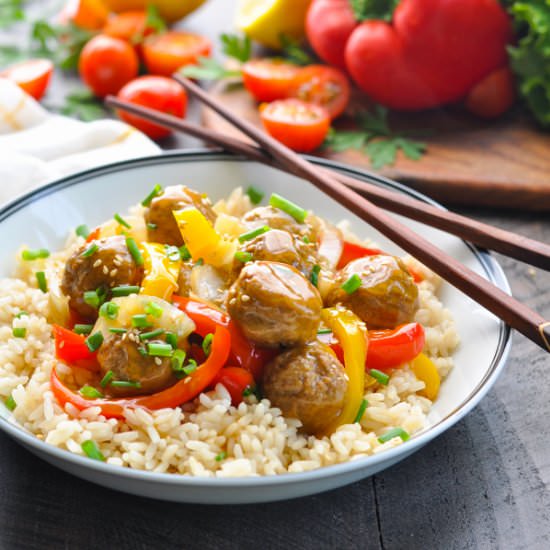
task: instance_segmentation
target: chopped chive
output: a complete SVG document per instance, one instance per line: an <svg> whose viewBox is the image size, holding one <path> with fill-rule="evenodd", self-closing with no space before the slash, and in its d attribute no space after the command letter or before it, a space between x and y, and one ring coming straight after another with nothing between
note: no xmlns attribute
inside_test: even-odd
<svg viewBox="0 0 550 550"><path fill-rule="evenodd" d="M101 387L105 388L112 380L114 376L114 372L111 370L109 370L104 376L101 380L100 383Z"/></svg>
<svg viewBox="0 0 550 550"><path fill-rule="evenodd" d="M17 405L14 399L12 394L10 394L6 399L4 403L6 407L9 411L13 411L16 407Z"/></svg>
<svg viewBox="0 0 550 550"><path fill-rule="evenodd" d="M162 316L163 312L163 308L154 302L150 301L144 308L144 311L148 314L156 318L160 318Z"/></svg>
<svg viewBox="0 0 550 550"><path fill-rule="evenodd" d="M183 245L179 248L179 250L180 256L183 261L187 261L191 259L191 254L188 249L187 246Z"/></svg>
<svg viewBox="0 0 550 550"><path fill-rule="evenodd" d="M158 184L156 185L155 185L153 189L145 198L142 202L142 206L147 207L151 204L152 200L161 194L162 194L163 190L162 186Z"/></svg>
<svg viewBox="0 0 550 550"><path fill-rule="evenodd" d="M117 213L115 213L114 218L119 224L129 229L131 229L131 225L123 218Z"/></svg>
<svg viewBox="0 0 550 550"><path fill-rule="evenodd" d="M241 244L245 242L253 239L258 236L270 231L270 227L266 225L263 226L244 233L239 236L238 239Z"/></svg>
<svg viewBox="0 0 550 550"><path fill-rule="evenodd" d="M140 354L141 355L145 357L148 356L146 348L142 346L138 346L138 348L137 349Z"/></svg>
<svg viewBox="0 0 550 550"><path fill-rule="evenodd" d="M94 242L88 246L80 255L82 256L80 257L89 257L96 253L99 248L98 244Z"/></svg>
<svg viewBox="0 0 550 550"><path fill-rule="evenodd" d="M96 309L101 305L101 301L100 296L99 296L97 291L93 290L95 291L85 291L83 297L85 303Z"/></svg>
<svg viewBox="0 0 550 550"><path fill-rule="evenodd" d="M113 380L110 384L112 387L125 388L134 388L138 389L141 388L141 383L138 381Z"/></svg>
<svg viewBox="0 0 550 550"><path fill-rule="evenodd" d="M183 371L186 375L190 375L192 373L196 370L198 366L195 360L194 359L190 359L188 365L187 365L183 367Z"/></svg>
<svg viewBox="0 0 550 550"><path fill-rule="evenodd" d="M99 308L99 315L103 317L111 320L115 320L118 316L118 314L120 307L119 305L113 302L106 302Z"/></svg>
<svg viewBox="0 0 550 550"><path fill-rule="evenodd" d="M168 344L174 349L176 349L178 345L178 339L176 334L172 332L166 332L165 339Z"/></svg>
<svg viewBox="0 0 550 550"><path fill-rule="evenodd" d="M245 263L252 261L253 257L254 256L250 253L245 251L237 251L234 256L235 259L240 262Z"/></svg>
<svg viewBox="0 0 550 550"><path fill-rule="evenodd" d="M321 269L320 265L314 265L310 276L310 280L313 285L313 286L317 287L318 286L319 278L319 274L321 270Z"/></svg>
<svg viewBox="0 0 550 550"><path fill-rule="evenodd" d="M147 315L143 314L137 314L132 316L131 322L133 327L137 328L141 328L143 329L148 328L152 326L147 319Z"/></svg>
<svg viewBox="0 0 550 550"><path fill-rule="evenodd" d="M326 328L322 329L319 329L317 332L318 335L331 334L333 332L332 329Z"/></svg>
<svg viewBox="0 0 550 550"><path fill-rule="evenodd" d="M341 287L347 294L351 294L358 290L361 287L362 281L358 274L355 273L346 280L341 286Z"/></svg>
<svg viewBox="0 0 550 550"><path fill-rule="evenodd" d="M126 237L126 243L128 250L133 258L136 265L141 266L145 263L142 255L136 242L132 237Z"/></svg>
<svg viewBox="0 0 550 550"><path fill-rule="evenodd" d="M45 294L48 290L48 286L46 276L44 272L42 271L37 271L35 275L37 280L38 288Z"/></svg>
<svg viewBox="0 0 550 550"><path fill-rule="evenodd" d="M309 238L310 237L304 236L302 240L303 240L304 243L309 244L311 242Z"/></svg>
<svg viewBox="0 0 550 550"><path fill-rule="evenodd" d="M396 437L400 437L403 441L407 441L411 436L403 428L398 427L391 429L387 432L379 437L378 438L379 443L385 443Z"/></svg>
<svg viewBox="0 0 550 550"><path fill-rule="evenodd" d="M87 239L90 234L90 230L86 224L83 224L78 226L75 230L76 235L81 237L85 239Z"/></svg>
<svg viewBox="0 0 550 550"><path fill-rule="evenodd" d="M265 193L257 188L253 186L249 186L247 190L246 189L246 193L250 199L251 203L255 205L259 204L263 199L265 195Z"/></svg>
<svg viewBox="0 0 550 550"><path fill-rule="evenodd" d="M132 294L138 294L140 290L140 286L126 285L122 285L117 287L112 288L111 291L113 297L123 297L128 296Z"/></svg>
<svg viewBox="0 0 550 550"><path fill-rule="evenodd" d="M216 454L215 460L219 462L224 460L226 457L227 456L225 452L221 451L217 456Z"/></svg>
<svg viewBox="0 0 550 550"><path fill-rule="evenodd" d="M25 338L27 331L27 329L23 327L13 327L12 329L12 333L14 338Z"/></svg>
<svg viewBox="0 0 550 550"><path fill-rule="evenodd" d="M73 331L77 334L85 335L90 334L93 329L94 325L90 324L75 324L73 328Z"/></svg>
<svg viewBox="0 0 550 550"><path fill-rule="evenodd" d="M204 265L204 262L203 258L199 258L195 263L194 265L196 266L200 266Z"/></svg>
<svg viewBox="0 0 550 550"><path fill-rule="evenodd" d="M369 372L370 375L377 380L380 384L384 385L388 385L390 378L390 376L383 372L379 370L375 369L371 369Z"/></svg>
<svg viewBox="0 0 550 550"><path fill-rule="evenodd" d="M164 343L151 342L147 344L147 351L148 355L152 356L163 357L171 357L174 351L171 345Z"/></svg>
<svg viewBox="0 0 550 550"><path fill-rule="evenodd" d="M183 372L183 364L185 360L186 356L186 352L180 349L176 349L173 353L171 361L172 370L175 372Z"/></svg>
<svg viewBox="0 0 550 550"><path fill-rule="evenodd" d="M114 334L123 334L127 332L127 329L123 328L115 327L111 327L110 329L109 327L109 332L113 333Z"/></svg>
<svg viewBox="0 0 550 550"><path fill-rule="evenodd" d="M253 394L254 393L254 389L253 387L249 385L243 390L242 395L243 397L247 397Z"/></svg>
<svg viewBox="0 0 550 550"><path fill-rule="evenodd" d="M154 223L148 222L147 224L147 228L150 230L156 230L158 226Z"/></svg>
<svg viewBox="0 0 550 550"><path fill-rule="evenodd" d="M206 356L210 355L211 351L213 338L213 334L209 332L204 338L202 343L202 347L203 351Z"/></svg>
<svg viewBox="0 0 550 550"><path fill-rule="evenodd" d="M149 340L157 337L158 336L165 334L165 330L161 328L160 328L153 331L143 333L139 335L140 340Z"/></svg>
<svg viewBox="0 0 550 550"><path fill-rule="evenodd" d="M29 313L27 311L21 310L15 315L15 319L16 318L20 319L21 318L24 316L29 316Z"/></svg>
<svg viewBox="0 0 550 550"><path fill-rule="evenodd" d="M102 345L104 338L102 333L99 331L91 335L86 338L85 343L91 353L95 352Z"/></svg>
<svg viewBox="0 0 550 550"><path fill-rule="evenodd" d="M368 406L368 401L364 398L361 403L354 421L354 423L359 423L361 420Z"/></svg>
<svg viewBox="0 0 550 550"><path fill-rule="evenodd" d="M179 250L178 247L170 245L166 245L165 247L165 251L167 256L170 261L175 262L180 261L181 259L181 255Z"/></svg>
<svg viewBox="0 0 550 550"><path fill-rule="evenodd" d="M21 255L23 260L28 261L32 261L38 259L42 259L49 258L50 254L49 250L45 249L40 249L30 250L26 249L28 250L23 250Z"/></svg>
<svg viewBox="0 0 550 550"><path fill-rule="evenodd" d="M298 223L304 223L307 216L307 211L291 201L275 193L274 192L271 196L269 203L272 207L279 209L293 217Z"/></svg>
<svg viewBox="0 0 550 550"><path fill-rule="evenodd" d="M86 440L80 445L83 451L89 458L100 461L104 462L105 458L99 449L95 441L91 440Z"/></svg>
<svg viewBox="0 0 550 550"><path fill-rule="evenodd" d="M93 399L102 398L103 394L93 386L85 385L79 391L80 394L85 397L89 399Z"/></svg>

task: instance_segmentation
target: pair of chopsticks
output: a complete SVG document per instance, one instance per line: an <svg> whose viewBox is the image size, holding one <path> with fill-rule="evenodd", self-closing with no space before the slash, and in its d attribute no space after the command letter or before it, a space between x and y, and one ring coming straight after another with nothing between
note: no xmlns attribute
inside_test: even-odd
<svg viewBox="0 0 550 550"><path fill-rule="evenodd" d="M109 106L132 113L145 119L218 145L227 150L290 172L311 182L318 188L367 222L453 285L544 349L550 352L550 322L450 256L397 220L387 215L380 207L425 223L486 247L546 269L550 269L550 247L542 243L510 233L440 209L403 195L352 178L312 164L246 121L238 118L194 83L176 74L174 78L190 93L252 139L259 147L241 141L144 107L131 104L110 96L105 100Z"/></svg>

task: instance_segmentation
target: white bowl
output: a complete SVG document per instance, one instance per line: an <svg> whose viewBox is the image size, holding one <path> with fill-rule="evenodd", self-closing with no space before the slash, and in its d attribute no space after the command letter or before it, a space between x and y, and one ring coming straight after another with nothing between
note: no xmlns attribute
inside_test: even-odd
<svg viewBox="0 0 550 550"><path fill-rule="evenodd" d="M440 297L453 314L462 343L454 356L456 366L442 385L440 394L429 416L431 426L402 445L377 455L308 472L249 478L213 479L139 471L98 462L46 444L9 420L9 411L0 404L0 428L35 454L52 464L77 476L108 487L139 495L173 501L220 504L264 502L297 497L333 489L371 475L403 459L449 428L471 410L490 389L504 365L510 349L510 331L501 321L448 284L443 284ZM252 184L268 193L276 192L335 222L347 218L360 236L370 236L389 252L402 253L400 249L344 208L318 191L309 183L274 169L227 155L203 151L190 151L118 163L71 176L20 197L0 210L0 276L10 276L13 270L15 252L23 241L35 247L60 248L70 230L83 223L94 226L142 199L157 182L163 185L185 184L207 193L215 199L225 196L236 186ZM492 256L456 238L422 224L402 219L407 224L466 265L509 293L509 286L501 268ZM315 163L334 167L343 172L427 201L432 201L405 187L353 169L318 159L312 159Z"/></svg>

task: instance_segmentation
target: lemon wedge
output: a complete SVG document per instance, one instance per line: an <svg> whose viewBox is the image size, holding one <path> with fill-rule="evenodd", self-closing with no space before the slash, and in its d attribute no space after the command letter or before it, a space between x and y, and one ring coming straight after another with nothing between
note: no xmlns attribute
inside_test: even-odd
<svg viewBox="0 0 550 550"><path fill-rule="evenodd" d="M236 17L236 26L252 39L268 47L276 49L281 49L281 35L290 37L299 40L305 36L305 19L307 10L311 0L239 0Z"/></svg>

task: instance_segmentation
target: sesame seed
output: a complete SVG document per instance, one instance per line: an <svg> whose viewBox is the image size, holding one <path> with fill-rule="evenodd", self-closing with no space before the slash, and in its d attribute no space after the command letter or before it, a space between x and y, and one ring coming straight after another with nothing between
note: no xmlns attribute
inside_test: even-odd
<svg viewBox="0 0 550 550"><path fill-rule="evenodd" d="M108 267L105 265L103 265L103 274L108 275L109 271Z"/></svg>
<svg viewBox="0 0 550 550"><path fill-rule="evenodd" d="M111 277L115 277L117 275L118 271L119 270L115 268L111 270L110 275Z"/></svg>
<svg viewBox="0 0 550 550"><path fill-rule="evenodd" d="M101 259L97 259L93 264L94 269L95 268L99 267L102 263L102 260Z"/></svg>
<svg viewBox="0 0 550 550"><path fill-rule="evenodd" d="M250 300L250 296L249 296L245 294L243 296L242 294L241 301L244 302L248 302Z"/></svg>
<svg viewBox="0 0 550 550"><path fill-rule="evenodd" d="M236 304L236 300L235 298L231 298L229 302L230 305L234 305Z"/></svg>
<svg viewBox="0 0 550 550"><path fill-rule="evenodd" d="M155 357L155 363L157 366L161 366L162 364L162 359L161 361L160 357Z"/></svg>

